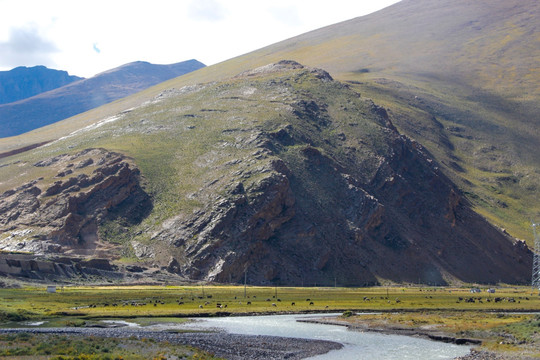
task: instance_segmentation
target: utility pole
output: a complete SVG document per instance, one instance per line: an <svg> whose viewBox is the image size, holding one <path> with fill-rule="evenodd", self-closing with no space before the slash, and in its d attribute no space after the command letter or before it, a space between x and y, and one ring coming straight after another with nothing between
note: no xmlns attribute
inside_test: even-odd
<svg viewBox="0 0 540 360"><path fill-rule="evenodd" d="M244 270L244 298L248 297L247 296L247 286L246 288L247 280L247 264Z"/></svg>
<svg viewBox="0 0 540 360"><path fill-rule="evenodd" d="M539 297L540 295L540 235L535 228L540 225L540 224L532 223L533 232L534 238L533 261L532 276L531 287L532 285L532 290L537 289L539 290Z"/></svg>

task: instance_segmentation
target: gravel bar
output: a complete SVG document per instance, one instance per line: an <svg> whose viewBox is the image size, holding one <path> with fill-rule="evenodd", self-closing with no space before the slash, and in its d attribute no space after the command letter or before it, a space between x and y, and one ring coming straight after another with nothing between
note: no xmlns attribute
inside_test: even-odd
<svg viewBox="0 0 540 360"><path fill-rule="evenodd" d="M534 360L539 358L537 357L533 357L521 355L501 354L491 352L487 351L481 351L472 349L470 354L462 357L457 358L454 360Z"/></svg>
<svg viewBox="0 0 540 360"><path fill-rule="evenodd" d="M121 328L67 328L34 328L0 329L0 333L43 333L76 336L88 336L121 338L134 337L140 339L153 339L157 341L167 341L175 344L192 346L210 352L217 356L231 360L240 360L251 359L255 360L272 359L302 359L342 348L342 344L328 341L278 337L272 336L258 336L231 334L222 332L200 333L182 333L162 331L150 331Z"/></svg>

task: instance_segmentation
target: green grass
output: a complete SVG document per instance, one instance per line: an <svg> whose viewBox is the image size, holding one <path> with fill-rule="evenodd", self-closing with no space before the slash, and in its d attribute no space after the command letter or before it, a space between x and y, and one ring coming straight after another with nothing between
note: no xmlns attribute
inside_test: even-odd
<svg viewBox="0 0 540 360"><path fill-rule="evenodd" d="M279 313L296 312L362 310L385 311L415 311L427 309L449 310L540 311L540 297L531 295L529 288L500 287L495 294L482 293L478 294L469 294L469 288L438 288L394 287L356 288L246 287L246 298L243 286L127 286L125 287L67 287L53 294L47 294L44 288L0 289L0 309L5 327L15 321L53 319L57 317L71 316L75 319L91 319L107 317L124 318L169 317L183 317L204 314L209 316L224 313L232 314L257 313ZM463 300L471 297L483 299L470 304ZM495 302L495 298L502 298L500 302ZM218 303L224 305L220 308L216 307Z"/></svg>
<svg viewBox="0 0 540 360"><path fill-rule="evenodd" d="M470 287L375 287L371 288L277 287L207 286L194 286L66 287L51 295L41 288L0 289L0 327L29 327L28 322L45 321L40 327L78 327L96 324L105 319L123 319L144 326L160 323L183 323L188 317L317 312L336 312L349 314L340 321L369 327L421 329L425 327L459 337L482 339L482 349L499 352L538 353L540 325L538 315L528 313L540 311L540 298L536 292L532 294L530 288L499 286L494 294L489 294L484 287L481 293L470 293ZM121 356L125 358L136 358L133 353L149 354L144 351L155 350L161 353L180 353L195 357L209 355L182 347L133 339L71 339L68 344L64 337L41 334L0 335L0 348L13 354L74 356ZM120 352L113 344L125 344ZM370 314L352 315L356 312L368 312ZM474 297L474 302L464 301ZM149 347L142 352L141 346Z"/></svg>
<svg viewBox="0 0 540 360"><path fill-rule="evenodd" d="M39 358L55 360L114 360L131 359L135 360L154 359L167 359L173 356L180 359L218 359L209 353L183 345L175 345L168 342L159 342L155 340L146 338L138 339L134 337L124 338L106 338L94 336L86 337L71 335L24 333L13 334L0 334L0 357L7 358L30 357L34 359Z"/></svg>
<svg viewBox="0 0 540 360"><path fill-rule="evenodd" d="M513 323L502 326L499 328L501 331L511 333L517 341L526 341L532 337L536 334L540 332L540 316L536 315L531 316L525 316L523 321Z"/></svg>

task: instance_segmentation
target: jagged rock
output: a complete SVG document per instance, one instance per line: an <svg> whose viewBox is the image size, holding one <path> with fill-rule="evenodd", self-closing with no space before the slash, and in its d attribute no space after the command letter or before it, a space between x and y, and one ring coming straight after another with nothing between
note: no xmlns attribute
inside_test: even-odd
<svg viewBox="0 0 540 360"><path fill-rule="evenodd" d="M173 273L179 273L180 271L180 265L178 261L174 258L171 257L171 258L166 268L167 271Z"/></svg>
<svg viewBox="0 0 540 360"><path fill-rule="evenodd" d="M0 254L0 275L48 282L53 281L68 281L72 279L84 278L88 276L92 276L104 279L122 279L124 275L118 271L118 267L111 264L108 259L90 259L86 260L78 258L59 257L43 258L34 255L24 254Z"/></svg>
<svg viewBox="0 0 540 360"><path fill-rule="evenodd" d="M20 235L0 238L0 248L20 250L44 252L59 251L58 246L68 249L92 246L98 239L98 226L110 216L111 211L116 211L120 208L133 221L139 221L151 208L150 198L142 189L139 183L140 175L139 170L122 155L98 149L88 149L72 155L60 155L37 162L34 166L46 168L50 167L61 168L64 173L94 166L91 176L81 173L73 173L69 179L55 181L50 185L46 185L46 179L36 180L11 191L5 192L0 198L0 231L9 229L12 233L18 229L35 229L38 237L28 238ZM85 166L72 166L74 161ZM96 165L94 159L99 159L100 165ZM12 243L16 240L16 246Z"/></svg>
<svg viewBox="0 0 540 360"><path fill-rule="evenodd" d="M126 265L126 270L129 272L137 273L141 273L147 269L143 267L135 265L128 265L127 267Z"/></svg>
<svg viewBox="0 0 540 360"><path fill-rule="evenodd" d="M156 255L155 254L153 250L150 246L142 244L138 242L132 240L131 245L135 253L135 256L140 259L152 258Z"/></svg>
<svg viewBox="0 0 540 360"><path fill-rule="evenodd" d="M112 265L108 259L100 258L91 258L93 259L82 260L80 263L81 266L86 267L92 268L109 271L113 271L117 269L117 267Z"/></svg>

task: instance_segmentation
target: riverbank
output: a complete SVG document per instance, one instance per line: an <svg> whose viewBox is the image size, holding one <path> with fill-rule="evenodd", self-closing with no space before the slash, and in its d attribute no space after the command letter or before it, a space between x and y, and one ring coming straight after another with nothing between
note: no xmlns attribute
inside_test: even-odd
<svg viewBox="0 0 540 360"><path fill-rule="evenodd" d="M343 326L352 331L379 333L391 335L402 335L422 338L461 345L468 345L472 347L470 354L456 359L463 360L511 360L538 359L540 352L540 334L537 330L540 326L540 317L536 314L480 312L468 312L466 317L463 313L448 312L393 313L367 313L329 318L325 317L301 320L312 323Z"/></svg>
<svg viewBox="0 0 540 360"><path fill-rule="evenodd" d="M456 337L446 333L432 329L410 328L399 327L391 324L387 324L383 327L373 327L366 323L352 324L343 319L337 317L335 318L304 319L297 321L310 323L321 324L345 326L352 331L363 331L393 335L413 336L427 339L437 341L459 345L478 345L482 343L482 340L462 337Z"/></svg>
<svg viewBox="0 0 540 360"><path fill-rule="evenodd" d="M515 356L507 354L500 354L492 352L486 351L479 351L473 349L470 354L465 356L457 358L453 360L534 360L539 358L535 357L536 358L520 355Z"/></svg>
<svg viewBox="0 0 540 360"><path fill-rule="evenodd" d="M141 341L151 341L161 343L165 342L193 347L204 350L220 358L231 360L238 360L251 359L255 360L278 359L302 359L322 354L342 348L342 344L327 341L277 337L273 336L256 336L232 334L221 332L185 332L147 331L139 329L121 328L67 328L32 328L10 329L0 329L0 334L18 334L23 333L34 334L52 334L73 337L96 337L137 339Z"/></svg>
<svg viewBox="0 0 540 360"><path fill-rule="evenodd" d="M251 315L260 318L273 315L327 313L363 313L361 317L352 316L348 325L358 330L410 336L458 344L472 344L481 350L495 353L510 352L540 353L540 297L533 296L529 287L496 287L496 295L487 291L471 293L469 287L451 288L427 287L324 288L286 287L249 287L199 284L187 286L163 286L53 287L52 292L47 292L45 288L0 289L0 326L8 328L17 327L26 323L44 323L40 327L69 327L88 326L99 321L112 319L136 322L145 318L144 323L166 321L179 322L187 318L232 318ZM484 341L479 346L471 339Z"/></svg>

